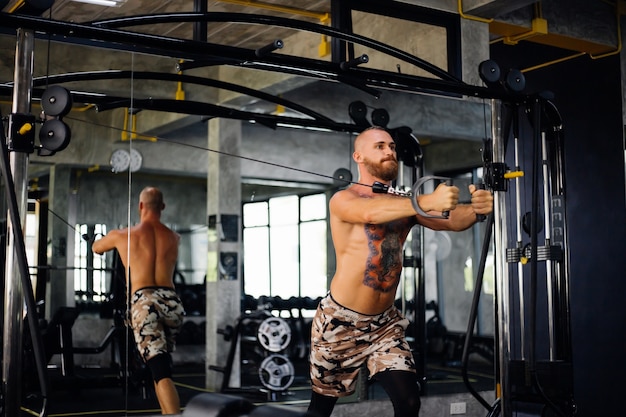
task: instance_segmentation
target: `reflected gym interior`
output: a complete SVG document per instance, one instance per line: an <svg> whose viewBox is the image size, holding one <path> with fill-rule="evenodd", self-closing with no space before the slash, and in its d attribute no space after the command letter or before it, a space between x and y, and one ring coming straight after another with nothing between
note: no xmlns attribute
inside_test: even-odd
<svg viewBox="0 0 626 417"><path fill-rule="evenodd" d="M327 205L333 194L360 179L352 155L355 135L373 124L393 133L401 169L393 187L408 196L430 192L443 178L461 189L460 202L469 202L468 184L482 184L494 194L494 213L464 232L445 232L414 226L403 249L403 270L395 304L410 321L407 333L421 383L422 416L619 416L623 387L626 316L623 309L626 222L622 24L626 10L625 0L393 0L343 0L292 2L284 0L0 0L0 112L3 148L1 183L3 330L1 411L5 416L160 415L149 370L138 357L126 321L125 270L117 253L93 254L91 243L111 230L136 224L138 195L145 186L159 186L166 200L162 220L182 237L173 281L187 312L172 361L184 416L304 416L310 398L309 361L311 320L320 299L326 295L336 266ZM362 371L356 393L340 400L332 416L394 416L385 392Z"/></svg>

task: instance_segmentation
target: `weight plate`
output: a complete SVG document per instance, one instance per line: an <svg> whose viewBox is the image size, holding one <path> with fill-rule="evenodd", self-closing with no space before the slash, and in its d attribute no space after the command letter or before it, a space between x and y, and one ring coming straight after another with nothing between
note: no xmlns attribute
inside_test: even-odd
<svg viewBox="0 0 626 417"><path fill-rule="evenodd" d="M291 362L286 356L278 354L272 354L263 360L259 368L259 377L262 384L267 388L273 391L285 391L293 382L295 375L293 364Z"/></svg>
<svg viewBox="0 0 626 417"><path fill-rule="evenodd" d="M257 338L262 347L266 350L272 352L279 352L287 348L291 340L291 330L287 322L283 319L279 317L269 317L261 322L257 330Z"/></svg>

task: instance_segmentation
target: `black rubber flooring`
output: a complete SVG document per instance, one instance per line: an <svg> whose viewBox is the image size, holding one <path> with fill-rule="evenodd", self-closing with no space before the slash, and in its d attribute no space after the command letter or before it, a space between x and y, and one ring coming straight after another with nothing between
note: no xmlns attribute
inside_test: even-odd
<svg viewBox="0 0 626 417"><path fill-rule="evenodd" d="M127 382L112 370L88 368L83 369L77 368L73 377L63 377L58 370L50 370L50 387L45 403L40 393L35 389L24 392L22 416L40 416L43 410L49 417L90 416L154 415L160 414L159 406L150 382L142 382L139 376ZM264 387L254 375L242 376L243 389L228 389L225 393L242 397L256 404L297 405L309 404L310 387L306 371L306 363L295 364L295 376L293 381L285 392L273 392ZM427 380L423 395L442 395L468 391L462 377L461 368L455 363L427 363ZM176 367L174 376L183 408L194 397L208 391L204 388L205 380L204 366L200 364ZM487 363L470 364L468 371L469 380L476 391L494 390L494 379L492 367ZM373 381L360 392L369 399L377 399L386 398L386 393Z"/></svg>

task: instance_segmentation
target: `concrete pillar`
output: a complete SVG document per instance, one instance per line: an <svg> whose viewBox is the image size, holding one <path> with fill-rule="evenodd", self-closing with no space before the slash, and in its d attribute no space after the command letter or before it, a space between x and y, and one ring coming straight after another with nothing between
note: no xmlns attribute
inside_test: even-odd
<svg viewBox="0 0 626 417"><path fill-rule="evenodd" d="M61 219L65 219L71 226L75 222L75 195L71 194L71 168L64 166L55 165L50 167L49 196L49 220L48 234L51 244L50 252L48 263L51 267L47 293L46 312L46 317L51 317L59 307L75 305L74 294L74 270L70 268L74 262L73 256L74 252L74 231ZM51 213L56 213L56 216Z"/></svg>
<svg viewBox="0 0 626 417"><path fill-rule="evenodd" d="M241 159L230 155L239 155L242 135L241 122L235 120L211 119L209 123L208 141L209 145L207 190L208 240L208 260L206 290L206 351L207 367L212 366L226 367L230 343L217 333L218 329L234 325L233 320L240 316L241 286ZM212 370L207 370L206 385L209 390L220 390L224 374ZM240 377L239 354L233 360L229 387L240 387Z"/></svg>
<svg viewBox="0 0 626 417"><path fill-rule="evenodd" d="M461 37L462 78L467 83L473 85L484 85L479 74L479 64L484 61L490 58L489 53L489 24L467 19L461 19L460 25ZM489 110L485 113L489 114Z"/></svg>

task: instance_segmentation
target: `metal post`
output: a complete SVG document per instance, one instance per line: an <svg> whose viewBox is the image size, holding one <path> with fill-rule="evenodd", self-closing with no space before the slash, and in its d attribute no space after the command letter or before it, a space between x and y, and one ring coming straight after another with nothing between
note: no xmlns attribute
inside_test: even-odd
<svg viewBox="0 0 626 417"><path fill-rule="evenodd" d="M498 382L500 387L502 416L507 417L511 415L510 401L508 389L510 377L508 370L511 354L510 325L510 302L509 273L506 257L507 220L506 201L506 191L495 191L494 192L494 242L496 250L495 264L496 270L496 290L498 321L497 325L498 329L499 373L500 380ZM504 163L505 159L504 150L504 140L502 130L502 103L498 100L492 100L492 127L493 149L493 164Z"/></svg>
<svg viewBox="0 0 626 417"><path fill-rule="evenodd" d="M544 222L545 238L545 246L548 250L551 246L551 237L552 219L551 200L552 190L551 177L549 173L549 164L546 140L546 132L542 130L541 135L542 165L543 185ZM554 309L553 266L553 261L548 257L546 261L547 308L548 316L549 350L549 358L551 361L555 360L555 328L554 324L555 320Z"/></svg>
<svg viewBox="0 0 626 417"><path fill-rule="evenodd" d="M516 225L517 249L519 252L519 259L517 260L518 288L519 310L520 355L521 359L525 359L525 318L524 287L524 271L521 259L523 255L522 230L521 223L522 216L521 207L521 190L522 184L520 178L517 176L515 184ZM514 150L515 170L521 172L519 141L519 112L517 106L514 107L515 113L513 114L514 134Z"/></svg>
<svg viewBox="0 0 626 417"><path fill-rule="evenodd" d="M27 180L28 154L21 152L11 152L10 157L11 171L14 179L15 189L22 225L11 224L11 217L7 215L7 237L5 277L5 308L3 334L3 369L4 415L8 417L20 416L21 393L23 313L24 297L15 251L15 237L12 231L15 226L24 229L27 198ZM18 29L15 59L14 84L12 110L14 114L30 114L34 53L34 31Z"/></svg>

